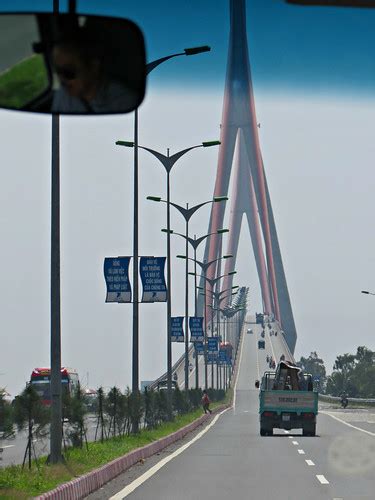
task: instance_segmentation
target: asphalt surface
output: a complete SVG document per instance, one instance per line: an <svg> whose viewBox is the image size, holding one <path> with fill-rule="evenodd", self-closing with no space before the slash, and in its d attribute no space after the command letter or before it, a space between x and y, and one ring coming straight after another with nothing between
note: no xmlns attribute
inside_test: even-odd
<svg viewBox="0 0 375 500"><path fill-rule="evenodd" d="M202 498L219 500L223 499L292 500L375 500L375 415L371 411L359 410L344 411L326 406L318 417L317 437L302 437L301 432L276 430L273 437L259 437L258 394L253 383L267 367L265 358L267 354L281 355L285 349L281 335L273 336L266 335L266 350L257 350L257 343L260 327L253 325L245 325L245 329L252 327L254 334L244 334L240 370L236 390L235 407L225 412L217 419L211 421L212 426L201 436L202 428L161 453L132 468L94 494L89 496L90 500L128 498L132 500L190 500ZM176 452L194 438L197 440L175 457ZM162 459L169 459L168 463L159 468Z"/></svg>

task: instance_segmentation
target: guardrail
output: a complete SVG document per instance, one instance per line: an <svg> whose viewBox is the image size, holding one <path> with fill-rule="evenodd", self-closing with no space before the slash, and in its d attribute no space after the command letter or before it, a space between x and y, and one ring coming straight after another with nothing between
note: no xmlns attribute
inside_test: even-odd
<svg viewBox="0 0 375 500"><path fill-rule="evenodd" d="M371 406L375 406L375 399L367 398L369 399L361 398L354 398L348 397L348 402L353 404L363 404ZM342 398L329 395L319 394L319 399L326 402L340 402Z"/></svg>

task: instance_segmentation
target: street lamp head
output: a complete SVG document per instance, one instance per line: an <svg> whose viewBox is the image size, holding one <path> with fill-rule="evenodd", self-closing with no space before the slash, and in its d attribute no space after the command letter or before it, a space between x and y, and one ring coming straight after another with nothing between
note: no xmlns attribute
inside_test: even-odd
<svg viewBox="0 0 375 500"><path fill-rule="evenodd" d="M219 145L221 144L221 142L216 140L217 141L208 141L202 142L202 146L205 147L209 147Z"/></svg>
<svg viewBox="0 0 375 500"><path fill-rule="evenodd" d="M224 196L217 196L213 198L214 203L215 202L219 202L226 201L228 200L228 197Z"/></svg>
<svg viewBox="0 0 375 500"><path fill-rule="evenodd" d="M223 259L231 258L234 256L230 254L226 255L225 256L224 254Z"/></svg>
<svg viewBox="0 0 375 500"><path fill-rule="evenodd" d="M134 147L134 142L130 141L123 141L119 140L114 144L121 146L130 147Z"/></svg>
<svg viewBox="0 0 375 500"><path fill-rule="evenodd" d="M229 272L228 275L232 275L237 274L237 271L231 271L233 272Z"/></svg>
<svg viewBox="0 0 375 500"><path fill-rule="evenodd" d="M182 259L186 259L186 256L184 255L178 255L175 257Z"/></svg>
<svg viewBox="0 0 375 500"><path fill-rule="evenodd" d="M161 197L149 196L147 196L147 200L158 202L162 201L161 200Z"/></svg>
<svg viewBox="0 0 375 500"><path fill-rule="evenodd" d="M366 294L370 294L370 292L368 291L362 290L361 293Z"/></svg>
<svg viewBox="0 0 375 500"><path fill-rule="evenodd" d="M229 229L218 229L217 232L217 234L221 234L228 233L229 231Z"/></svg>
<svg viewBox="0 0 375 500"><path fill-rule="evenodd" d="M233 286L230 288L235 289L239 288L239 286L237 285L238 286ZM236 291L236 293L237 293L237 292Z"/></svg>
<svg viewBox="0 0 375 500"><path fill-rule="evenodd" d="M160 230L162 231L161 232L169 234L173 234L174 232L173 230L169 230L164 228Z"/></svg>
<svg viewBox="0 0 375 500"><path fill-rule="evenodd" d="M188 55L193 55L205 52L211 51L211 47L207 46L200 46L188 48L184 49L184 51L185 55L190 56Z"/></svg>
<svg viewBox="0 0 375 500"><path fill-rule="evenodd" d="M196 273L192 272L188 272L189 275L196 276Z"/></svg>

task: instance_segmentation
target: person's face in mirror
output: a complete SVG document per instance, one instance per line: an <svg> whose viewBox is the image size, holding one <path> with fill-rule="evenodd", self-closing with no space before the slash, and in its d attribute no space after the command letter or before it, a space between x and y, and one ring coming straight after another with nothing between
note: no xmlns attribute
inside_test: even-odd
<svg viewBox="0 0 375 500"><path fill-rule="evenodd" d="M62 86L70 96L80 98L86 100L90 100L95 97L100 81L100 66L99 59L84 57L80 50L72 44L66 43L56 44L53 49L52 56L54 68L58 76Z"/></svg>

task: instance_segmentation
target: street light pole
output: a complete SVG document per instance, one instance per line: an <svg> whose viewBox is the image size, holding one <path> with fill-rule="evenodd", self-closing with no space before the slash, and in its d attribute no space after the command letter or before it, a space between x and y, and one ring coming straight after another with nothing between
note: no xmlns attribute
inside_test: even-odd
<svg viewBox="0 0 375 500"><path fill-rule="evenodd" d="M149 196L146 198L152 201L167 203L168 206L172 205L173 207L177 209L184 218L186 224L185 235L177 234L185 238L186 244L186 264L185 287L185 371L185 382L184 387L186 391L189 389L189 340L188 336L189 326L189 303L188 296L189 292L188 285L188 253L189 249L188 244L191 240L189 237L189 222L192 216L202 207L210 203L226 201L228 197L214 197L214 199L196 205L190 208L187 203L185 208L168 200L164 200L159 197ZM162 230L163 232L167 232L168 236L174 232L170 229Z"/></svg>
<svg viewBox="0 0 375 500"><path fill-rule="evenodd" d="M139 222L138 183L138 151L139 147L138 138L138 109L136 109L134 116L134 139L133 143L134 153L134 178L133 197L134 201L133 206L133 310L132 314L133 318L132 351L132 393L139 393L139 292L138 269L139 245L139 233L138 226ZM164 62L172 58L183 55L189 56L212 50L208 46L202 46L184 49L184 52L166 56L151 62L146 65L146 75L148 75L151 71ZM138 433L138 421L134 420L132 423L132 429L133 433ZM168 346L167 356L171 363L171 351ZM170 264L168 264L168 281L170 281ZM171 382L171 373L169 383L168 381L169 394L170 396ZM121 141L117 141L116 145L128 145ZM168 300L169 315L170 319L170 303ZM167 183L169 187L169 178ZM167 292L169 295L169 287Z"/></svg>
<svg viewBox="0 0 375 500"><path fill-rule="evenodd" d="M188 258L194 261L201 267L203 273L204 274L200 276L205 280L205 283L209 283L212 289L214 284L224 277L227 276L236 274L236 270L213 279L207 278L207 270L213 263L218 261L222 259L231 258L234 256L230 255L225 255L219 258L215 259L208 262L202 262L195 259ZM207 378L208 380L207 369L207 315L206 310L207 312L206 294L204 294L204 300L205 312L204 316L205 332L204 331L205 337L205 341L204 345L205 349L205 389L207 390L208 385ZM178 255L177 258L186 258L186 256ZM189 273L190 275L196 273ZM213 372L213 366L212 369Z"/></svg>
<svg viewBox="0 0 375 500"><path fill-rule="evenodd" d="M221 141L212 141L202 142L201 144L184 149L170 156L168 148L167 155L165 155L155 150L140 145L134 141L121 141L116 142L117 145L138 149L142 149L147 151L160 161L164 168L167 174L167 229L170 230L170 172L177 161L184 155L190 151L202 147L209 147L219 145ZM168 288L167 295L167 379L168 397L169 413L171 418L171 399L172 395L171 391L172 387L172 354L171 331L171 274L170 235L168 232L167 239L167 272L168 270L167 283Z"/></svg>

